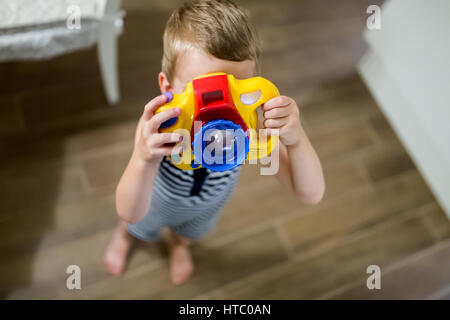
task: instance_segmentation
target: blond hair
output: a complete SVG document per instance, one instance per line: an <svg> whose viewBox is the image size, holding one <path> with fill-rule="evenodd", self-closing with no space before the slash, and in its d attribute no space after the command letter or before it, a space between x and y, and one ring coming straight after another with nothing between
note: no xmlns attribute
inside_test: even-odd
<svg viewBox="0 0 450 320"><path fill-rule="evenodd" d="M183 51L193 47L199 48L219 59L234 61L238 61L251 60L255 62L259 71L259 64L260 52L259 43L255 31L251 25L247 14L231 0L195 0L186 3L171 14L166 26L163 38L164 45L162 63L162 70L171 82L175 73L177 58Z"/></svg>

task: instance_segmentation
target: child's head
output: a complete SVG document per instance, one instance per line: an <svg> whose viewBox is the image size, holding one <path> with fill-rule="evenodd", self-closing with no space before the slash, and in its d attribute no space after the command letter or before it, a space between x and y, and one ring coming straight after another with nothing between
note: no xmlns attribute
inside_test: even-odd
<svg viewBox="0 0 450 320"><path fill-rule="evenodd" d="M159 83L162 92L171 91L178 93L184 92L185 85L195 77L206 73L217 72L223 72L231 74L240 79L252 77L259 68L259 61L260 51L254 30L250 24L248 17L245 12L230 0L194 0L174 11L168 20L164 34L164 49L162 63L162 71L159 76Z"/></svg>

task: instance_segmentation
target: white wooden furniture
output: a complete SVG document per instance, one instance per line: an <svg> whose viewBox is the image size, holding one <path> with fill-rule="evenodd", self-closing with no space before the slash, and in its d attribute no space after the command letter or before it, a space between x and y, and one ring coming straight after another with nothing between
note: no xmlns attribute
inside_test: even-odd
<svg viewBox="0 0 450 320"><path fill-rule="evenodd" d="M120 98L118 70L117 38L122 30L122 19L123 15L120 9L121 0L0 0L0 61L8 61L48 59L62 54L90 47L97 44L99 64L104 87L108 103L113 104L117 103ZM72 14L69 8L74 6L79 9L80 17L80 28L69 28L68 20Z"/></svg>
<svg viewBox="0 0 450 320"><path fill-rule="evenodd" d="M358 66L361 75L375 98L445 211L450 217L450 1L446 0L393 0L385 2L381 9L381 30L366 30L365 37L370 48Z"/></svg>

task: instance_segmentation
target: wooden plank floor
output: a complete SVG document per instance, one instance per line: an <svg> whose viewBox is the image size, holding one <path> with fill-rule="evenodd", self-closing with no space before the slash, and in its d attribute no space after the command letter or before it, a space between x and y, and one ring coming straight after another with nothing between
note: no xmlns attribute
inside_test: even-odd
<svg viewBox="0 0 450 320"><path fill-rule="evenodd" d="M122 99L118 106L111 108L105 102L94 49L66 55L49 61L0 64L0 286L0 297L12 299L33 298L123 298L127 299L180 298L218 298L329 299L424 298L449 299L450 292L450 223L415 166L356 72L355 65L366 49L361 35L365 25L365 8L374 1L283 1L255 0L242 2L250 12L263 41L263 75L276 83L282 93L294 97L301 108L302 121L323 162L328 190L318 206L300 205L284 192L274 177L260 176L255 166L245 166L239 184L222 215L217 229L192 247L197 270L191 281L177 288L169 282L167 253L162 242L151 244L139 243L122 278L112 278L103 268L102 255L117 219L114 207L114 189L130 155L135 125L146 101L158 94L156 76L160 68L162 32L169 12L179 1L154 1L126 0L125 32L120 39L120 68ZM382 269L382 290L369 291L366 287L366 267L374 263ZM80 265L82 272L82 290L66 290L66 267L72 264Z"/></svg>

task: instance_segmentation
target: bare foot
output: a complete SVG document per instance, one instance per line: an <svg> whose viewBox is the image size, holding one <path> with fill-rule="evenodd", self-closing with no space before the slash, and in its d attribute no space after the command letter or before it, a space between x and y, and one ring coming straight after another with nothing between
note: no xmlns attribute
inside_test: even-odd
<svg viewBox="0 0 450 320"><path fill-rule="evenodd" d="M170 254L170 269L171 279L174 284L178 285L183 283L187 281L193 273L194 267L192 259L189 248L190 240L171 233L168 242Z"/></svg>
<svg viewBox="0 0 450 320"><path fill-rule="evenodd" d="M122 274L126 264L129 251L131 249L135 239L128 233L126 224L124 221L120 221L114 232L112 237L105 252L104 257L104 262L108 271L112 274L117 276Z"/></svg>

